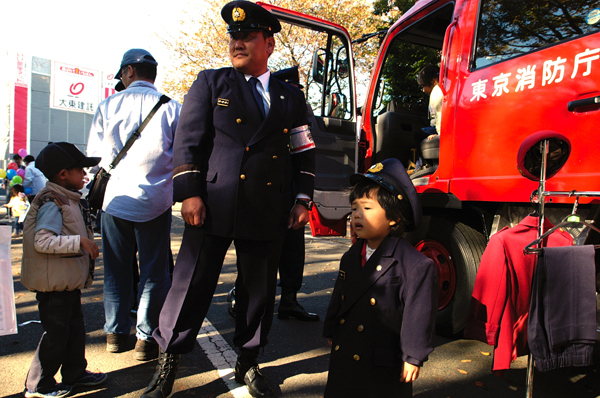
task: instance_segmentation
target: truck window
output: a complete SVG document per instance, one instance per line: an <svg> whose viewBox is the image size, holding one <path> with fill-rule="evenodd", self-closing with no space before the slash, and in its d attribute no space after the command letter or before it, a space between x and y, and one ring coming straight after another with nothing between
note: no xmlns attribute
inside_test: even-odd
<svg viewBox="0 0 600 398"><path fill-rule="evenodd" d="M441 7L396 35L386 48L384 61L379 73L374 104L371 115L375 123L374 146L374 161L378 161L391 157L396 157L408 168L410 161L414 163L419 152L421 128L429 125L428 114L428 97L417 83L417 73L426 65L439 65L445 32L452 19L454 7L452 2Z"/></svg>
<svg viewBox="0 0 600 398"><path fill-rule="evenodd" d="M351 90L351 86L348 57L348 51L339 37L335 35L331 35L331 44L329 47L330 51L326 53L328 35L323 34L318 38L320 39L319 48L323 49L320 61L328 63L327 74L322 81L318 82L314 80L309 85L307 94L308 100L311 105L316 116L337 118L346 120L350 120L353 116L354 96Z"/></svg>
<svg viewBox="0 0 600 398"><path fill-rule="evenodd" d="M597 0L557 0L549 1L527 0L482 0L480 7L479 24L476 43L474 68L479 68L582 36L597 32L600 27L600 11Z"/></svg>

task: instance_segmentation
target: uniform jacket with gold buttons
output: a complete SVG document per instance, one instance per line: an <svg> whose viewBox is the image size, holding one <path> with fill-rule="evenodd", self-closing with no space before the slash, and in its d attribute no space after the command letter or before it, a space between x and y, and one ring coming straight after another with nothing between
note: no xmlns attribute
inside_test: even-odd
<svg viewBox="0 0 600 398"><path fill-rule="evenodd" d="M382 369L389 367L399 368L404 360L420 367L434 349L433 340L438 301L437 271L433 261L419 252L404 239L388 235L362 268L361 265L361 251L365 241L361 238L342 256L339 272L324 324L324 336L333 340L326 396L343 396L337 393L344 389L355 392L350 396L370 396L369 380L377 380ZM394 374L394 380L390 380L390 389L401 374Z"/></svg>
<svg viewBox="0 0 600 398"><path fill-rule="evenodd" d="M199 195L203 200L207 210L207 218L202 228L208 233L225 237L265 240L277 239L281 232L277 227L284 223L292 207L295 193L303 193L312 197L314 185L314 149L291 155L289 150L290 138L293 129L307 125L306 106L304 96L300 90L271 77L269 83L271 103L266 119L262 122L250 87L243 74L231 67L214 70L201 71L185 97L174 141L174 198L175 202Z"/></svg>

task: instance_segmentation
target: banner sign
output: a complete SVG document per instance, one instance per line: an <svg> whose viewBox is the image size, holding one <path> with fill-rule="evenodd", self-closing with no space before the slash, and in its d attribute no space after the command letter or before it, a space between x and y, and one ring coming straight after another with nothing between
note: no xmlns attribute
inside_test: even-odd
<svg viewBox="0 0 600 398"><path fill-rule="evenodd" d="M94 114L101 99L101 73L96 70L77 67L53 61L52 66L50 108L89 113Z"/></svg>

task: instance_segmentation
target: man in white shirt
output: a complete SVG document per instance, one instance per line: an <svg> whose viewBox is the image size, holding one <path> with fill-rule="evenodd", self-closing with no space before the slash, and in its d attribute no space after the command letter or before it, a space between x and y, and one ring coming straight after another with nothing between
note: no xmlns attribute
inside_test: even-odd
<svg viewBox="0 0 600 398"><path fill-rule="evenodd" d="M23 180L23 185L26 189L25 193L28 197L33 198L41 189L45 187L47 179L44 175L40 170L36 168L35 163L35 158L31 155L27 155L23 160L26 166L24 179ZM27 192L27 188L31 188L31 192Z"/></svg>
<svg viewBox="0 0 600 398"><path fill-rule="evenodd" d="M158 325L158 317L171 283L169 271L170 230L171 220L173 155L173 141L181 106L175 101L170 101L161 106L115 169L110 172L111 176L107 186L102 211L102 236L105 276L104 288L105 328L107 335L107 352L123 352L127 347L127 340L131 325L129 314L134 302L134 289L133 272L137 248L139 264L139 285L136 333L137 340L133 358L140 360L148 360L158 357L158 346L152 336L152 332ZM119 70L115 78L120 79L125 89L100 102L92 123L87 151L90 156L101 156L100 166L108 170L109 166L161 97L154 85L157 63L150 53L141 49L132 49L125 53Z"/></svg>

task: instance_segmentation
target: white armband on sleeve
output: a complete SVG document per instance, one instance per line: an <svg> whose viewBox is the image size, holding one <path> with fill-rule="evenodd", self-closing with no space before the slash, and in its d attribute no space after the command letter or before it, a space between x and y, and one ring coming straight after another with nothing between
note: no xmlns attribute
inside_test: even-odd
<svg viewBox="0 0 600 398"><path fill-rule="evenodd" d="M65 254L78 253L80 249L80 235L59 235L47 229L41 229L35 233L34 244L35 250L42 253L51 254Z"/></svg>
<svg viewBox="0 0 600 398"><path fill-rule="evenodd" d="M309 150L315 148L315 146L310 129L308 125L304 125L295 128L291 130L290 141L290 153L295 154Z"/></svg>

